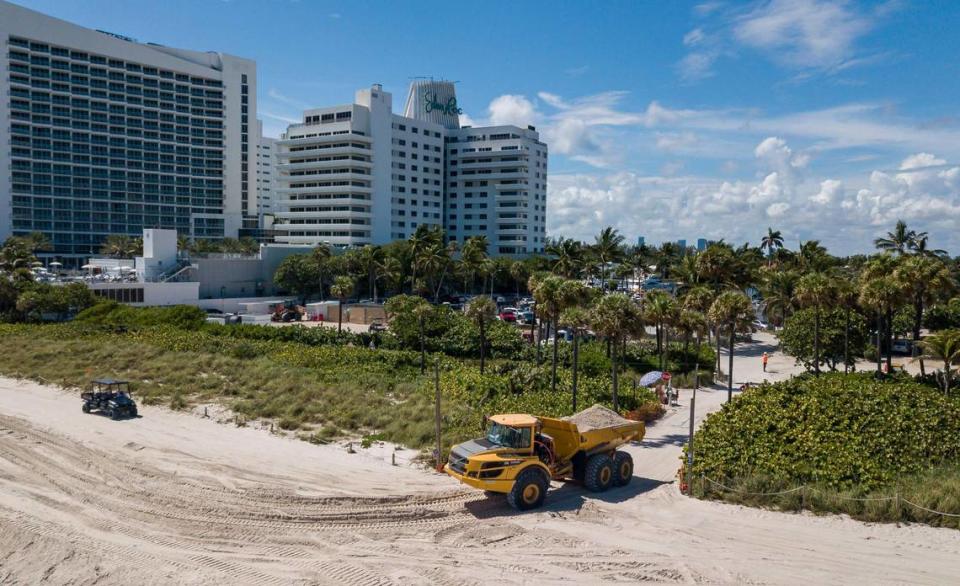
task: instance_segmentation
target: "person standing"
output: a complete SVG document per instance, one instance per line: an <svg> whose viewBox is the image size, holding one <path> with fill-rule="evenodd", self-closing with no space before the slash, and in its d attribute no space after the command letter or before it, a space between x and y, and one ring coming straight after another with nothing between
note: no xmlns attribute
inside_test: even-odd
<svg viewBox="0 0 960 586"><path fill-rule="evenodd" d="M767 372L767 366L769 357L767 352L764 352L762 356L762 360L763 372Z"/></svg>

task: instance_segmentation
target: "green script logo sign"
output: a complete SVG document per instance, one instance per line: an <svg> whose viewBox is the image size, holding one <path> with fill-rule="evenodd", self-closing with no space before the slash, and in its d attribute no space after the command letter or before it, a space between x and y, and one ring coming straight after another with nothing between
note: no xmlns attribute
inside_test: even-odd
<svg viewBox="0 0 960 586"><path fill-rule="evenodd" d="M462 109L458 108L456 98L452 96L448 99L446 103L441 102L433 92L425 92L424 97L426 103L424 108L426 113L430 113L434 111L438 111L445 115L462 114Z"/></svg>

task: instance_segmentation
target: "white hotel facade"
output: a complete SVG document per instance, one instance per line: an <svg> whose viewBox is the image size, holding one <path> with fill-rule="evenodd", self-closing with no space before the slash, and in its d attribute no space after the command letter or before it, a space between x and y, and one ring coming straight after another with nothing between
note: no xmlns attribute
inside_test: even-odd
<svg viewBox="0 0 960 586"><path fill-rule="evenodd" d="M324 242L340 247L380 244L410 237L420 225L440 226L450 241L463 242L467 237L483 235L489 240L491 254L521 255L544 250L548 151L533 127L502 126L477 128L460 127L453 83L419 80L411 85L403 116L393 113L392 96L378 85L356 92L354 104L307 110L302 123L291 125L277 143L273 190L276 242L312 245Z"/></svg>
<svg viewBox="0 0 960 586"><path fill-rule="evenodd" d="M0 239L40 231L51 239L55 249L40 256L56 257L71 266L96 253L108 234L140 236L145 228L174 228L183 236L215 239L238 236L242 226L256 220L258 213L256 150L260 140L256 117L256 62L222 53L171 48L85 28L0 0Z"/></svg>

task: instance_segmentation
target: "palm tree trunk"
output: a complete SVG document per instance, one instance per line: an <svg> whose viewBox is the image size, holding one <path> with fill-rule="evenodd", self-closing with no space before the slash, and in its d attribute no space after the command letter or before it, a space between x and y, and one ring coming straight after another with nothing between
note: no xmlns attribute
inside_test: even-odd
<svg viewBox="0 0 960 586"><path fill-rule="evenodd" d="M944 385L945 397L949 397L950 386L951 382L950 377L950 362L947 358L944 361Z"/></svg>
<svg viewBox="0 0 960 586"><path fill-rule="evenodd" d="M573 353L572 376L572 411L576 413L577 407L578 368L579 352L579 335L575 328L573 335Z"/></svg>
<svg viewBox="0 0 960 586"><path fill-rule="evenodd" d="M892 352L893 330L893 312L892 307L887 307L886 323L885 321L886 329L887 355L886 357L887 372L892 374Z"/></svg>
<svg viewBox="0 0 960 586"><path fill-rule="evenodd" d="M421 314L419 321L420 349L420 368L421 374L425 374L425 335L424 318Z"/></svg>
<svg viewBox="0 0 960 586"><path fill-rule="evenodd" d="M820 324L820 310L818 305L815 309L814 347L814 371L816 376L820 376L820 348L819 344Z"/></svg>
<svg viewBox="0 0 960 586"><path fill-rule="evenodd" d="M735 328L733 324L731 324L729 341L728 362L728 402L732 401L733 379L733 361L734 355L735 333Z"/></svg>
<svg viewBox="0 0 960 586"><path fill-rule="evenodd" d="M915 309L913 335L913 342L911 352L912 356L919 359L920 370L921 376L925 376L925 366L922 354L918 358L918 355L920 334L922 322L923 308L923 301L921 295L918 294L915 301Z"/></svg>
<svg viewBox="0 0 960 586"><path fill-rule="evenodd" d="M850 308L848 304L845 310L845 321L844 344L844 364L845 368L844 370L845 374L849 373L849 341L850 319Z"/></svg>
<svg viewBox="0 0 960 586"><path fill-rule="evenodd" d="M720 360L721 342L720 328L718 325L715 329L716 347L716 374L718 377L721 373L721 364Z"/></svg>
<svg viewBox="0 0 960 586"><path fill-rule="evenodd" d="M618 393L618 375L616 346L614 343L612 346L611 360L612 376L612 402L613 410L619 412Z"/></svg>
<svg viewBox="0 0 960 586"><path fill-rule="evenodd" d="M344 304L342 298L338 307L338 336L342 331L342 321L344 310Z"/></svg>
<svg viewBox="0 0 960 586"><path fill-rule="evenodd" d="M557 373L558 349L558 336L557 332L558 326L558 320L556 316L554 316L553 323L553 330L554 336L553 345L552 366L551 385L551 389L554 393L556 391Z"/></svg>
<svg viewBox="0 0 960 586"><path fill-rule="evenodd" d="M878 310L877 315L876 352L877 350L877 373L878 375L882 374L882 348L883 326L882 310Z"/></svg>

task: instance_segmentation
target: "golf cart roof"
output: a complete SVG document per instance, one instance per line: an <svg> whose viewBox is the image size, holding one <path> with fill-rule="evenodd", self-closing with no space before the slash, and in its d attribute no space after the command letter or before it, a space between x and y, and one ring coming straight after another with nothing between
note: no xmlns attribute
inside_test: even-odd
<svg viewBox="0 0 960 586"><path fill-rule="evenodd" d="M94 384L104 385L108 386L125 385L129 384L128 381L117 380L113 379L105 378L103 379L95 379L91 382Z"/></svg>

